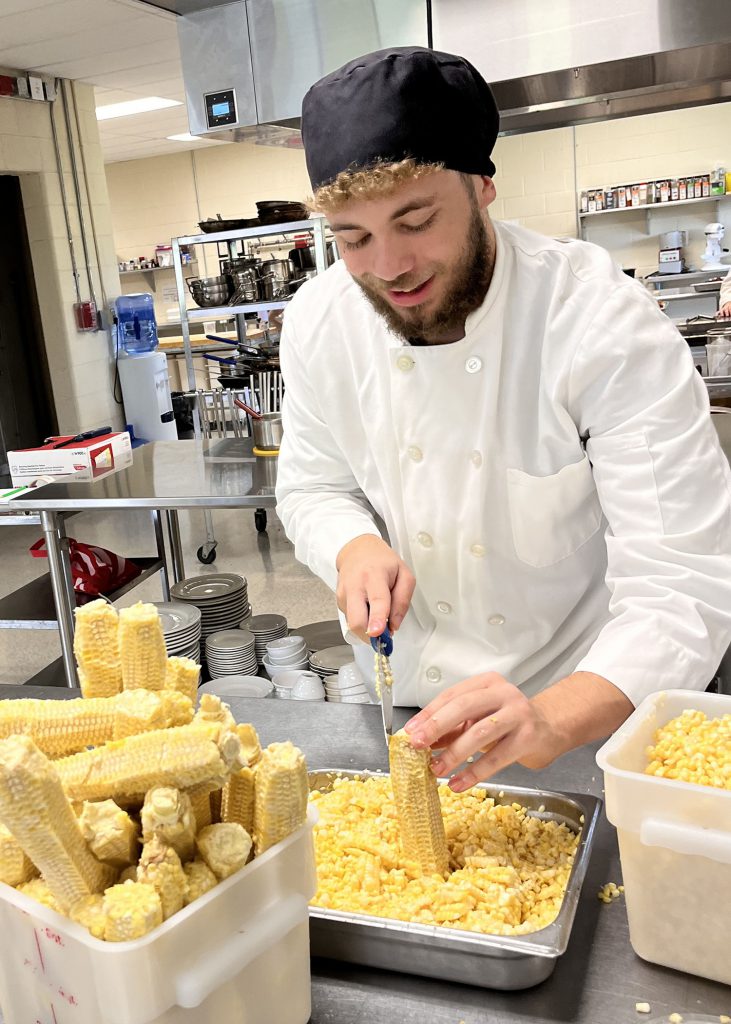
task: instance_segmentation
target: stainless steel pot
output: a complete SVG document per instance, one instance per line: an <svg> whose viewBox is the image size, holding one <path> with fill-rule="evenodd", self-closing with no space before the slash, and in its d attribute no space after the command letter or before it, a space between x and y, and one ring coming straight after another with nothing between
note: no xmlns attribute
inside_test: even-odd
<svg viewBox="0 0 731 1024"><path fill-rule="evenodd" d="M257 281L258 297L260 301L267 301L275 298L276 286L274 276L270 274L266 274L259 277Z"/></svg>
<svg viewBox="0 0 731 1024"><path fill-rule="evenodd" d="M282 417L281 413L266 413L259 419L252 418L252 433L254 445L263 450L278 450L283 436Z"/></svg>
<svg viewBox="0 0 731 1024"><path fill-rule="evenodd" d="M197 305L203 307L212 307L226 304L231 297L232 289L229 280L224 276L202 278L192 278L187 280L187 284L193 298Z"/></svg>
<svg viewBox="0 0 731 1024"><path fill-rule="evenodd" d="M233 287L233 291L237 302L248 303L256 302L258 297L258 276L255 269L241 269L243 270L231 271L228 275Z"/></svg>

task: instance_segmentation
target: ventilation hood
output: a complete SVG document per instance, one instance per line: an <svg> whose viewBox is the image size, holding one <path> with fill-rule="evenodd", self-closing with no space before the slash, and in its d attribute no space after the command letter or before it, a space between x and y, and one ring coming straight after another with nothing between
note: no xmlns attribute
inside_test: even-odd
<svg viewBox="0 0 731 1024"><path fill-rule="evenodd" d="M178 13L178 26L191 133L206 137L261 141L279 145L299 145L299 113L304 92L321 76L362 53L389 46L427 45L466 56L492 84L501 114L501 134L526 132L729 100L731 96L731 2L723 0L614 0L610 8L587 0L374 0L158 0L153 5Z"/></svg>

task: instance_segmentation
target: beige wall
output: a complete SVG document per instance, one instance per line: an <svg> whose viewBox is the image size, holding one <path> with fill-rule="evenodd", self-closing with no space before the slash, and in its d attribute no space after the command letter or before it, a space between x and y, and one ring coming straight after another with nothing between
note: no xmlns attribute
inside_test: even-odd
<svg viewBox="0 0 731 1024"><path fill-rule="evenodd" d="M78 215L74 207L74 196L63 115L57 101L52 111L48 104L0 97L0 174L19 175L40 310L60 432L74 432L110 422L117 427L123 420L112 396L113 363L108 332L81 333L76 330L72 307L76 296L50 120L54 116L64 163L64 182L71 206L72 231L81 277L82 299L90 296L84 269ZM119 288L105 173L94 110L94 95L92 87L77 85L81 138L88 174L101 266L97 266L92 238L88 238L93 280L98 302L102 302L102 288L113 297ZM86 228L90 229L90 214L84 198ZM76 146L80 175L81 171L81 150Z"/></svg>
<svg viewBox="0 0 731 1024"><path fill-rule="evenodd" d="M659 177L670 177L710 171L719 161L731 169L731 103L500 138L495 149L497 199L492 211L496 218L516 221L550 236L575 236L578 232L577 193L583 189ZM237 217L254 216L256 199L276 198L303 199L309 192L303 153L276 147L237 144L197 149L189 153L107 165L107 173L117 254L121 259L152 254L156 243L168 241L172 235L196 230L197 220L217 215ZM716 204L652 211L649 221L641 210L586 221L586 238L608 248L622 265L635 267L644 274L657 267L657 234L682 226L691 230L689 255L697 260L704 246L703 225L716 218ZM731 227L731 199L719 203L720 219ZM216 260L209 260L207 273L215 273Z"/></svg>

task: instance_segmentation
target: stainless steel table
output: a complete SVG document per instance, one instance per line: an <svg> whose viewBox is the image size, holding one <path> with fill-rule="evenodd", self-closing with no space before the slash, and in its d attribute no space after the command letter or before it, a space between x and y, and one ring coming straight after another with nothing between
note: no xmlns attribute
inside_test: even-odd
<svg viewBox="0 0 731 1024"><path fill-rule="evenodd" d="M63 517L65 513L91 510L150 509L154 514L157 528L159 513L164 512L167 524L173 577L176 582L184 578L185 572L177 514L179 509L254 508L274 508L276 460L253 456L251 439L230 438L221 440L154 442L133 450L133 465L90 482L62 482L45 485L29 496L24 495L13 503L16 508L39 513L46 544L66 678L69 687L78 685L73 652L74 609L75 603Z"/></svg>
<svg viewBox="0 0 731 1024"><path fill-rule="evenodd" d="M493 991L318 959L312 960L313 1024L483 1024L576 1024L633 1024L679 1012L687 1021L692 1014L731 1015L731 988L639 960L629 944L625 906L622 897L606 906L596 898L597 889L607 881L621 882L616 834L602 813L589 869L577 911L571 942L552 976L536 988L514 993ZM379 707L298 703L285 701L230 699L235 719L254 723L264 743L290 739L305 752L310 767L388 769ZM602 774L593 761L598 743L574 751L538 774L515 766L495 776L502 783L602 795ZM8 687L8 696L73 696L74 691L26 687ZM652 1011L649 1017L635 1013L637 1001L648 1001ZM401 726L410 712L395 708L395 725ZM728 908L719 906L718 913L728 913Z"/></svg>

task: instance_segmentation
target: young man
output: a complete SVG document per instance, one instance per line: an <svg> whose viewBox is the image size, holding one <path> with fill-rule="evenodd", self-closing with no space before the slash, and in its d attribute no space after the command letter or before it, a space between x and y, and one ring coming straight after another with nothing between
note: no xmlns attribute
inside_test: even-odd
<svg viewBox="0 0 731 1024"><path fill-rule="evenodd" d="M540 768L567 750L615 730L646 694L665 687L705 688L731 638L731 490L729 469L709 417L707 396L684 341L641 286L622 274L605 251L580 241L559 242L489 217L496 190L491 152L498 132L498 114L488 86L467 60L416 48L381 51L352 62L314 85L303 102L303 139L316 204L328 217L343 259L298 292L287 310L281 352L286 394L277 496L279 513L299 558L334 588L349 629L361 637L398 629L392 661L397 703L424 707L407 727L415 744L443 748L434 770L446 774L479 750L484 756L451 780L461 790L514 761ZM356 643L355 658L363 672L372 673L371 648Z"/></svg>

